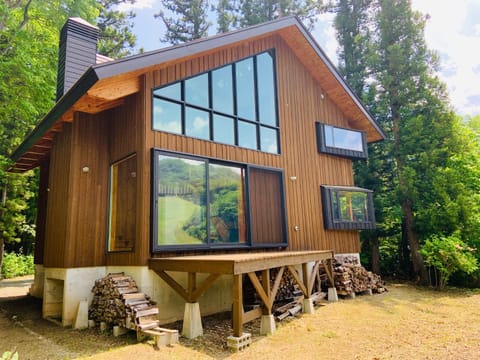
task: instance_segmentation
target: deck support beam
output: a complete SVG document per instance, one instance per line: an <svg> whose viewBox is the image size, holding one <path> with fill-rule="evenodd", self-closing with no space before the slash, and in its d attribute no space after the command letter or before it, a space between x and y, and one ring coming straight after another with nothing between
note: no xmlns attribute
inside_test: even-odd
<svg viewBox="0 0 480 360"><path fill-rule="evenodd" d="M303 310L308 313L313 312L313 303L311 297L315 281L319 281L319 265L323 262L328 277L333 287L332 251L302 251L300 252L273 252L238 254L206 255L150 259L149 266L156 273L174 290L185 300L184 326L183 335L190 338L202 335L201 318L198 300L209 287L222 275L232 275L233 279L232 294L232 315L233 339L243 339L243 324L261 316L261 334L273 334L275 330L275 323L272 311L273 304L279 288L283 274L287 268L304 295ZM243 275L248 276L252 283L263 304L262 308L257 308L247 312L243 310ZM187 283L185 288L165 271L187 272ZM278 268L272 287L270 287L270 269ZM201 283L197 285L197 273L204 273L209 274ZM302 275L297 272L295 265L301 265ZM309 273L308 263L314 263L313 267ZM261 272L260 278L256 273Z"/></svg>

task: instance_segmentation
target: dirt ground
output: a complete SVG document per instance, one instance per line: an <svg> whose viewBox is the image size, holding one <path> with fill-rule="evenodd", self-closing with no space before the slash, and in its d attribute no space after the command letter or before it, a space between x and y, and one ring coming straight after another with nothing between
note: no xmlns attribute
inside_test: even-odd
<svg viewBox="0 0 480 360"><path fill-rule="evenodd" d="M134 332L115 338L109 332L103 333L94 329L80 331L62 328L41 318L41 301L25 295L29 285L29 278L0 281L0 355L7 350L18 351L20 359L86 359L90 360L143 359L275 359L440 359L480 359L480 291L457 290L439 291L418 288L407 284L388 284L389 292L381 295L363 296L319 306L313 315L304 315L277 324L277 332L272 336L260 336L258 322L250 323L245 329L253 334L253 344L241 353L231 353L226 349L225 339L230 333L230 321L228 315L204 318L204 337L194 340L180 339L180 344L155 350L150 342L137 343ZM179 323L169 326L179 328Z"/></svg>

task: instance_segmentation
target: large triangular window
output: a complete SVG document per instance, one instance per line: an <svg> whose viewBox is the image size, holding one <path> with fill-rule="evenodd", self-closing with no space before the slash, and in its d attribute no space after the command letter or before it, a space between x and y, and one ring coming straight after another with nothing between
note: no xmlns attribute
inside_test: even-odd
<svg viewBox="0 0 480 360"><path fill-rule="evenodd" d="M274 50L270 50L241 60L237 62L158 88L153 91L153 129L217 142L276 154L280 153L275 64Z"/></svg>

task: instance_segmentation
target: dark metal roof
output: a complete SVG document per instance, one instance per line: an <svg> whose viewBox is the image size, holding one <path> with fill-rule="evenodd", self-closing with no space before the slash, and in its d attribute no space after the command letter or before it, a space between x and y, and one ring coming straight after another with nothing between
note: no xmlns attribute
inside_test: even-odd
<svg viewBox="0 0 480 360"><path fill-rule="evenodd" d="M302 34L347 93L381 136L385 139L385 134L346 82L321 48L299 19L293 15L246 28L201 39L128 57L121 59L94 65L87 69L85 73L56 104L11 156L12 161L16 161L46 133L66 111L78 101L97 81L126 73L137 71L163 63L198 54L202 52L265 35L290 27L295 26Z"/></svg>

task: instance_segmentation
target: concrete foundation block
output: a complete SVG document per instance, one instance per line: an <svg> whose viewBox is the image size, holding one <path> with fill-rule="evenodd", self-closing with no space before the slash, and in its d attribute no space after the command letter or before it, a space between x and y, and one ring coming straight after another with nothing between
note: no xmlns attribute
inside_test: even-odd
<svg viewBox="0 0 480 360"><path fill-rule="evenodd" d="M104 332L105 331L108 329L108 326L106 322L100 322L100 331Z"/></svg>
<svg viewBox="0 0 480 360"><path fill-rule="evenodd" d="M227 339L227 347L231 350L236 352L241 351L248 347L251 343L252 339L250 333L243 333L243 335L239 337L231 336L230 335Z"/></svg>
<svg viewBox="0 0 480 360"><path fill-rule="evenodd" d="M275 333L276 327L274 316L270 314L271 315L262 315L261 319L260 330L260 334L263 335L272 335Z"/></svg>
<svg viewBox="0 0 480 360"><path fill-rule="evenodd" d="M114 326L113 329L113 336L116 337L126 334L128 331L128 329L122 326Z"/></svg>
<svg viewBox="0 0 480 360"><path fill-rule="evenodd" d="M307 299L303 299L302 308L303 313L309 314L313 314L314 312L314 307L313 300L310 298L305 298Z"/></svg>
<svg viewBox="0 0 480 360"><path fill-rule="evenodd" d="M88 320L88 303L87 299L83 299L79 301L79 302L75 319L73 324L73 328L78 329L84 329L88 328L89 325Z"/></svg>
<svg viewBox="0 0 480 360"><path fill-rule="evenodd" d="M186 303L185 306L182 334L184 337L191 339L195 338L199 336L203 336L203 330L199 305L198 301L195 303Z"/></svg>
<svg viewBox="0 0 480 360"><path fill-rule="evenodd" d="M337 291L335 287L330 287L332 288L328 288L328 301L331 302L337 302L338 300L338 296Z"/></svg>

